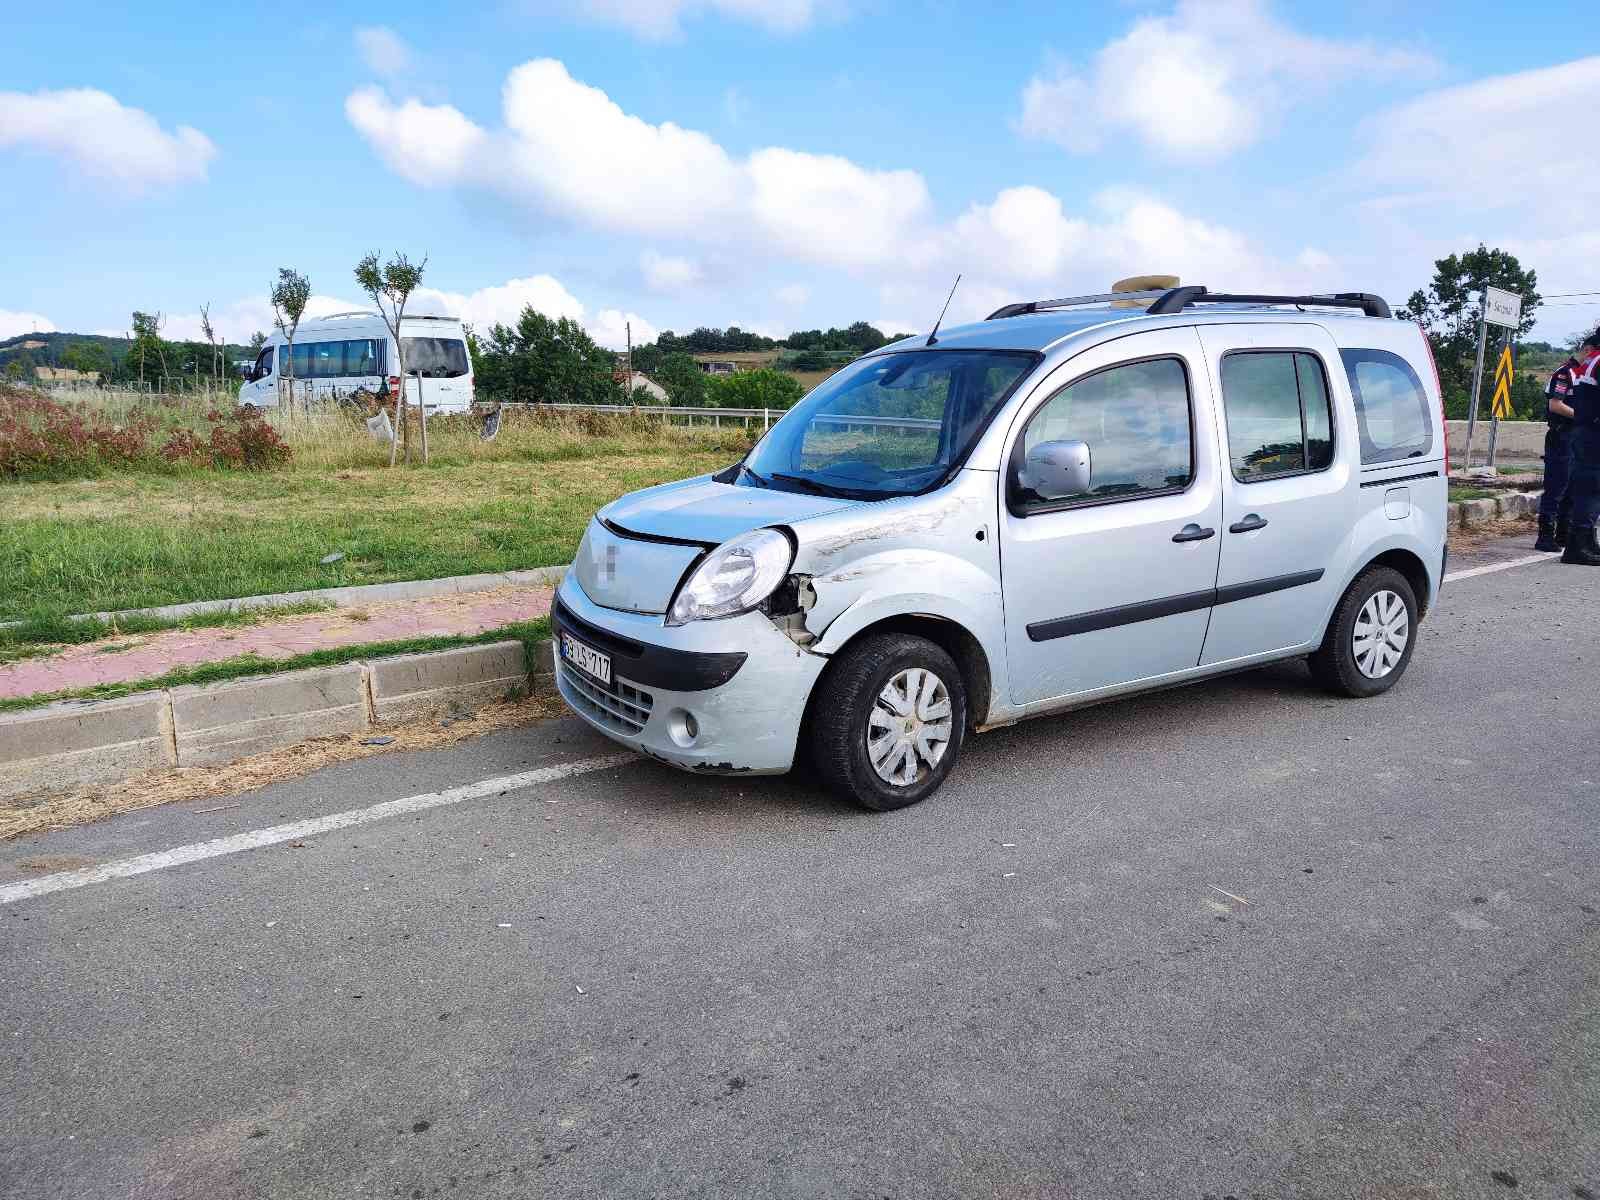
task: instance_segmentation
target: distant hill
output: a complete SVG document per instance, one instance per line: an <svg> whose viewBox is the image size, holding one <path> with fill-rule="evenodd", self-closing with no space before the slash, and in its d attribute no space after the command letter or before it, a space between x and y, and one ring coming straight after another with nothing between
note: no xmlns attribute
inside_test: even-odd
<svg viewBox="0 0 1600 1200"><path fill-rule="evenodd" d="M132 341L126 337L56 331L24 333L0 342L0 373L4 373L10 362L21 361L25 366L59 368L72 366L66 357L95 359L97 369L107 369L112 376L127 357ZM195 358L203 359L210 352L204 343L168 342L174 371L182 369L182 362ZM232 343L224 345L224 360L229 363L241 359L254 359L254 353L248 346Z"/></svg>

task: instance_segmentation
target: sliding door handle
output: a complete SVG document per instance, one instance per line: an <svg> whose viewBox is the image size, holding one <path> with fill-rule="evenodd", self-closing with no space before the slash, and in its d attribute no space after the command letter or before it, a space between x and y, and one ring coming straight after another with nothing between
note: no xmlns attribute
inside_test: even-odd
<svg viewBox="0 0 1600 1200"><path fill-rule="evenodd" d="M1263 528L1268 525L1268 521L1255 513L1251 513L1239 521L1229 526L1229 532L1234 533L1244 533Z"/></svg>
<svg viewBox="0 0 1600 1200"><path fill-rule="evenodd" d="M1215 530L1211 528L1205 528L1193 523L1189 523L1180 532L1172 536L1172 542L1181 543L1205 540L1215 536Z"/></svg>

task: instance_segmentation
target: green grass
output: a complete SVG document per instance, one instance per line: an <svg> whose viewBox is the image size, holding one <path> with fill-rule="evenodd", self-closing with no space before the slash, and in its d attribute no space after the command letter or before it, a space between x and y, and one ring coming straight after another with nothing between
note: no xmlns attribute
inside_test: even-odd
<svg viewBox="0 0 1600 1200"><path fill-rule="evenodd" d="M497 441L483 444L467 422L435 421L433 465L386 468L387 451L346 419L305 422L286 428L296 456L287 468L270 472L126 472L87 479L0 483L0 620L25 618L48 624L73 613L108 611L344 585L433 578L567 563L594 509L624 492L726 466L748 444L742 431L663 430L645 418L572 421L511 412ZM318 562L333 551L346 557L332 567Z"/></svg>
<svg viewBox="0 0 1600 1200"><path fill-rule="evenodd" d="M280 618L325 610L332 605L317 601L306 601L292 604L269 606L257 609L196 614L180 618L164 618L136 615L107 620L90 617L73 618L51 613L37 613L22 620L20 624L0 628L0 664L53 653L62 646L79 645L109 637L155 632L172 629L231 628L242 627ZM132 648L136 643L124 643L102 648L103 654Z"/></svg>
<svg viewBox="0 0 1600 1200"><path fill-rule="evenodd" d="M285 659L269 660L251 654L176 669L159 676L135 681L101 684L85 688L18 698L0 699L0 713L21 711L64 700L95 700L112 699L141 692L194 684L211 683L317 667L331 666L374 657L434 651L512 639L521 640L529 657L530 670L535 666L532 659L535 645L549 637L549 623L546 617L472 635L423 637L320 650Z"/></svg>
<svg viewBox="0 0 1600 1200"><path fill-rule="evenodd" d="M1489 489L1451 486L1448 490L1448 501L1453 503L1459 501L1489 498L1498 494L1497 490Z"/></svg>

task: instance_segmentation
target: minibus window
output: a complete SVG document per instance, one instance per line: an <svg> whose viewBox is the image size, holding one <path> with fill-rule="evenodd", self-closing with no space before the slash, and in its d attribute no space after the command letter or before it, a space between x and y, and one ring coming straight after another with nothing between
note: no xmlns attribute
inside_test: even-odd
<svg viewBox="0 0 1600 1200"><path fill-rule="evenodd" d="M465 376L470 368L465 344L461 339L426 337L405 337L404 342L405 369L408 374L419 374L425 378L453 378Z"/></svg>

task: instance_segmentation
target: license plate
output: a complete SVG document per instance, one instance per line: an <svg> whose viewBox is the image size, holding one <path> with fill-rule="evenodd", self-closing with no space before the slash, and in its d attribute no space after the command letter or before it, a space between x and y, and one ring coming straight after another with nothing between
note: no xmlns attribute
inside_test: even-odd
<svg viewBox="0 0 1600 1200"><path fill-rule="evenodd" d="M612 680L610 657L574 638L569 634L563 632L561 646L564 659L592 677L609 685Z"/></svg>

